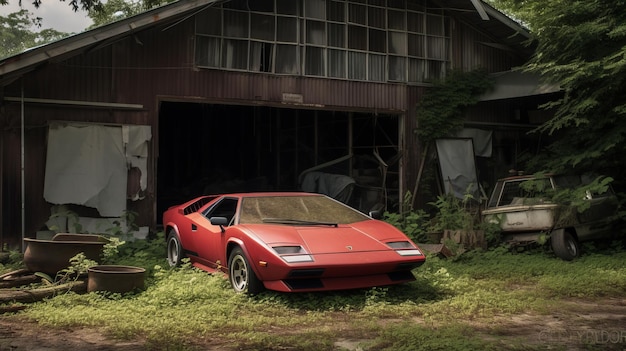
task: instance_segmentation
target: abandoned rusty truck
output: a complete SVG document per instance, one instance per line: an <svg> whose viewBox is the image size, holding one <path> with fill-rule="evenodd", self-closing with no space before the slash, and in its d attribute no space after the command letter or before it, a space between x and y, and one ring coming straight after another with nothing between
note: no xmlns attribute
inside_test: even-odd
<svg viewBox="0 0 626 351"><path fill-rule="evenodd" d="M589 241L608 241L620 232L616 226L618 218L618 199L609 184L600 177L541 174L539 175L518 175L498 180L489 199L486 209L482 211L483 220L500 225L502 241L513 246L523 246L535 244L550 244L555 255L564 260L572 260L581 254L580 242Z"/></svg>

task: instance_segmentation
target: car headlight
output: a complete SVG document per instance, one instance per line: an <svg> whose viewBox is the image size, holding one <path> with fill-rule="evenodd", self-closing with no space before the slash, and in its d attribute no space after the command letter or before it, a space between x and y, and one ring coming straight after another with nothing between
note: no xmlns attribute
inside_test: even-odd
<svg viewBox="0 0 626 351"><path fill-rule="evenodd" d="M412 249L408 250L396 250L397 253L402 256L421 256L423 255L420 250L416 249Z"/></svg>
<svg viewBox="0 0 626 351"><path fill-rule="evenodd" d="M409 241L397 241L395 242L388 242L387 245L391 248L395 250L399 255L404 256L420 256L424 254Z"/></svg>
<svg viewBox="0 0 626 351"><path fill-rule="evenodd" d="M272 248L280 255L282 259L289 263L309 262L313 262L313 257L304 250L303 246L290 246L276 246Z"/></svg>

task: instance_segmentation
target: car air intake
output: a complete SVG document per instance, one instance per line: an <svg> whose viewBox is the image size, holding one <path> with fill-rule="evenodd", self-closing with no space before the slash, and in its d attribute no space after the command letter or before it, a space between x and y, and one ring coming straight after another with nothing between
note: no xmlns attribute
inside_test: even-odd
<svg viewBox="0 0 626 351"><path fill-rule="evenodd" d="M422 262L416 262L418 263L412 262L407 262L398 264L397 268L396 266L396 271L409 271L422 265L423 264L423 260Z"/></svg>
<svg viewBox="0 0 626 351"><path fill-rule="evenodd" d="M317 289L325 287L320 279L288 279L283 281L289 288L293 290L312 289Z"/></svg>
<svg viewBox="0 0 626 351"><path fill-rule="evenodd" d="M295 278L308 277L320 277L324 273L324 269L295 269L297 270L293 270L289 273L289 277Z"/></svg>
<svg viewBox="0 0 626 351"><path fill-rule="evenodd" d="M388 277L393 281L397 281L414 280L415 278L411 272L409 271L396 271L398 272L394 272L388 273Z"/></svg>

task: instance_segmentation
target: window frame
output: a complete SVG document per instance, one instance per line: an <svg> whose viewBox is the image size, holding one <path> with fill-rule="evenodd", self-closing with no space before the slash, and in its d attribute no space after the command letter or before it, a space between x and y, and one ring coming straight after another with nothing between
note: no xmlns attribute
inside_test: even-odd
<svg viewBox="0 0 626 351"><path fill-rule="evenodd" d="M220 24L207 24L200 20L205 12L196 15L194 63L197 68L218 69L280 75L293 75L364 81L416 84L444 77L451 59L450 21L442 9L433 10L422 4L414 4L404 0L382 0L374 1L352 0L289 0L264 0L263 11L242 10L247 0L241 0L229 6L221 5L207 9L207 16ZM268 33L260 34L252 24L258 21L266 21L273 17L273 35ZM365 68L365 73L350 67L356 58ZM247 41L247 48L231 46L238 41ZM236 52L246 53L247 58L236 61ZM295 26L295 31L286 31L285 27ZM382 78L380 70L383 64L386 68ZM234 19L246 18L239 23Z"/></svg>

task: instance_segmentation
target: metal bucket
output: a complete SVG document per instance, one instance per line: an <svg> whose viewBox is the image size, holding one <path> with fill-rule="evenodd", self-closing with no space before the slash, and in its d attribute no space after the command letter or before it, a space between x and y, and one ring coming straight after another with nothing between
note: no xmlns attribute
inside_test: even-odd
<svg viewBox="0 0 626 351"><path fill-rule="evenodd" d="M123 293L144 289L145 269L140 267L117 265L98 265L88 269L88 277L87 292L100 291L107 291L117 293Z"/></svg>
<svg viewBox="0 0 626 351"><path fill-rule="evenodd" d="M54 236L51 240L44 240L28 238L23 239L26 245L23 261L27 269L33 272L41 272L55 276L58 271L68 268L70 264L69 260L79 253L83 252L87 259L99 261L103 253L104 245L109 241L100 235L81 234L59 233Z"/></svg>

